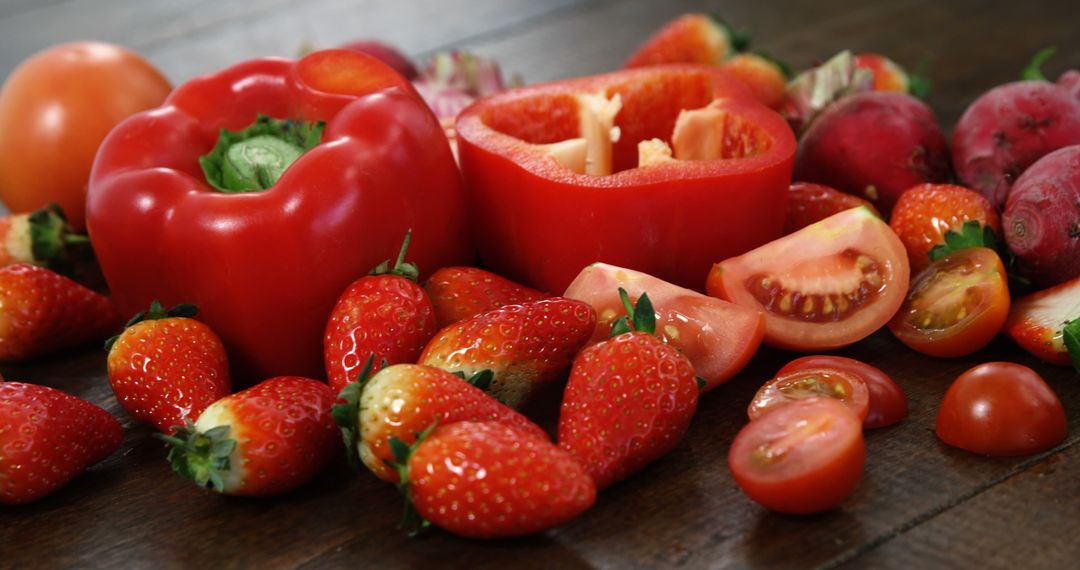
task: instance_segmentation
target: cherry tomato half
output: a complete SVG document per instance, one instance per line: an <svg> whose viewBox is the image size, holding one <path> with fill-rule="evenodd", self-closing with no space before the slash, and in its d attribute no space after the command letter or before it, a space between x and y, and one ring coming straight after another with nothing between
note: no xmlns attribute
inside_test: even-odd
<svg viewBox="0 0 1080 570"><path fill-rule="evenodd" d="M909 265L907 254L897 236L885 223L866 208L855 208L834 215L744 254L716 264L708 276L706 287L709 294L761 311L765 314L765 342L776 347L804 351L820 351L846 346L868 336L886 323L901 305L908 287Z"/></svg>
<svg viewBox="0 0 1080 570"><path fill-rule="evenodd" d="M970 248L955 252L932 263L913 278L906 300L889 324L889 328L899 340L916 351L933 356L952 357L968 355L980 349L992 340L1002 328L1008 316L1010 304L1006 272L997 253L988 248Z"/></svg>
<svg viewBox="0 0 1080 570"><path fill-rule="evenodd" d="M852 493L861 477L865 462L865 449L860 420L843 404L830 398L811 398L780 406L745 426L736 437L729 452L728 460L734 479L747 495L767 508L783 513L804 514L819 512L838 506Z"/></svg>
<svg viewBox="0 0 1080 570"><path fill-rule="evenodd" d="M892 425L906 418L909 412L906 394L900 386L888 375L879 369L856 359L829 355L812 355L793 360L780 369L776 376L800 370L813 369L828 369L844 371L855 375L862 379L869 392L869 407L863 422L863 429L872 429Z"/></svg>
<svg viewBox="0 0 1080 570"><path fill-rule="evenodd" d="M1048 450L1065 439L1067 432L1067 420L1060 400L1040 376L1029 367L1007 362L992 362L979 365L961 374L946 392L937 416L936 433L941 440L950 445L977 453L999 456L1026 455Z"/></svg>
<svg viewBox="0 0 1080 570"><path fill-rule="evenodd" d="M761 387L755 395L748 408L749 419L753 421L774 408L796 401L816 397L825 397L835 399L846 405L860 420L866 417L869 407L869 391L862 378L847 371L834 368L819 367L806 368L780 373Z"/></svg>
<svg viewBox="0 0 1080 570"><path fill-rule="evenodd" d="M55 202L59 204L76 230L83 230L87 181L97 150L107 133L122 120L137 112L159 106L171 90L171 86L158 70L137 54L115 45L95 42L83 42L53 46L27 59L8 77L0 94L0 142L0 199L13 212L27 212Z"/></svg>

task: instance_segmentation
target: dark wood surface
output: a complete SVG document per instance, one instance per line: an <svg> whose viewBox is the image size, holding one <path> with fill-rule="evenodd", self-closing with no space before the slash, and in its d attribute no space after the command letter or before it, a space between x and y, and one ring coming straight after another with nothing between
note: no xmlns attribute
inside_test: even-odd
<svg viewBox="0 0 1080 570"><path fill-rule="evenodd" d="M971 357L946 361L919 356L883 332L838 353L871 362L892 375L908 392L912 415L899 425L867 433L868 467L858 490L840 509L810 518L773 514L751 502L736 487L726 467L727 448L745 420L745 407L756 388L794 355L764 348L737 378L703 398L687 438L667 459L601 494L594 509L562 528L541 536L502 542L465 541L438 531L414 540L395 529L401 501L392 488L339 462L309 485L288 496L266 500L235 499L204 492L170 474L161 445L120 411L106 382L103 352L91 348L30 365L0 367L5 377L56 386L102 405L122 420L128 433L119 451L56 494L31 506L0 509L0 568L61 567L422 567L611 567L1078 568L1080 562L1080 377L1073 370L1040 364L1003 338ZM292 55L305 40L324 47L362 36L382 37L419 56L450 46L466 47L496 58L529 82L606 71L617 66L655 27L684 11L710 11L755 32L756 44L800 68L844 48L882 52L911 67L924 61L935 88L929 100L948 129L978 93L1013 78L1037 49L1056 44L1061 52L1046 68L1051 75L1080 64L1080 3L819 0L815 2L774 2L445 0L356 2L255 0L247 2L100 0L94 2L6 0L0 3L0 77L37 49L61 41L95 38L129 45L147 56L175 82L257 55ZM1021 458L984 458L942 445L932 433L937 406L952 379L968 367L989 360L1011 360L1031 366L1044 376L1063 401L1071 423L1067 440L1047 453Z"/></svg>

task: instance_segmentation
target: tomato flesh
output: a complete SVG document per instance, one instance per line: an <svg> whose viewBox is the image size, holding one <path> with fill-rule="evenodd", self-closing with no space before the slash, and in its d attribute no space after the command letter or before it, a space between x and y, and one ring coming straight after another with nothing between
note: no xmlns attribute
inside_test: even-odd
<svg viewBox="0 0 1080 570"><path fill-rule="evenodd" d="M845 346L866 337L888 322L903 301L909 278L909 265L903 245L888 226L866 208L855 208L834 215L740 256L728 259L714 266L706 284L709 294L763 312L765 316L765 343L781 348L805 351L826 350Z"/></svg>
<svg viewBox="0 0 1080 570"><path fill-rule="evenodd" d="M777 376L801 370L823 369L844 371L860 378L867 387L869 397L867 414L863 420L863 429L869 429L883 427L897 423L907 417L909 412L906 394L903 390L889 375L877 368L856 359L830 355L812 355L794 359L779 370Z"/></svg>
<svg viewBox="0 0 1080 570"><path fill-rule="evenodd" d="M836 399L850 408L852 412L861 419L866 417L869 407L869 392L865 383L859 376L843 370L827 368L805 368L797 370L779 373L776 377L763 385L753 398L748 409L749 419L754 420L776 407L800 400L816 397L824 397Z"/></svg>
<svg viewBox="0 0 1080 570"><path fill-rule="evenodd" d="M958 251L932 263L915 277L903 305L888 325L898 339L911 348L925 354L942 357L964 356L980 349L992 340L1002 328L1008 316L1010 304L1006 273L999 257L994 251L986 248L972 248Z"/></svg>
<svg viewBox="0 0 1080 570"><path fill-rule="evenodd" d="M1007 362L992 362L977 366L961 374L946 392L936 419L936 432L939 438L948 445L981 454L999 456L1027 455L1048 450L1064 440L1068 429L1065 413L1061 403L1054 392L1036 372L1025 366Z"/></svg>
<svg viewBox="0 0 1080 570"><path fill-rule="evenodd" d="M774 511L796 514L809 514L834 508L843 502L855 489L861 477L865 462L865 449L860 420L843 404L830 398L809 398L778 407L746 425L736 437L729 451L728 461L735 481L751 499Z"/></svg>

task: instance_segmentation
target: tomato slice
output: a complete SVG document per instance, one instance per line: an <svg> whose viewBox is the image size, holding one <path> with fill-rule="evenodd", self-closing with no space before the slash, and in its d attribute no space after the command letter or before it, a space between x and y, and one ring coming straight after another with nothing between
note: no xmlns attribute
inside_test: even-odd
<svg viewBox="0 0 1080 570"><path fill-rule="evenodd" d="M764 321L760 312L737 305L678 286L641 272L602 263L595 263L583 269L562 296L591 303L597 314L597 325L589 345L609 338L612 322L626 313L617 291L621 286L635 303L643 292L648 294L657 314L657 334L684 353L694 366L696 374L706 382L701 392L710 390L728 380L744 367L756 352L764 334Z"/></svg>
<svg viewBox="0 0 1080 570"><path fill-rule="evenodd" d="M936 433L941 440L949 445L977 453L998 456L1026 455L1048 450L1063 441L1067 434L1068 426L1063 406L1053 391L1037 373L1028 367L1008 362L992 362L979 365L961 374L946 392L936 419Z"/></svg>
<svg viewBox="0 0 1080 570"><path fill-rule="evenodd" d="M883 427L897 423L907 417L909 412L906 394L903 390L889 375L877 368L856 359L829 355L810 355L793 360L780 369L776 376L800 370L817 369L839 370L858 376L865 383L869 393L869 404L867 413L863 421L863 429L870 429Z"/></svg>
<svg viewBox="0 0 1080 570"><path fill-rule="evenodd" d="M1008 316L1010 304L1006 272L997 253L988 248L970 248L955 252L932 263L914 277L906 299L898 312L889 323L889 328L899 340L916 351L933 356L952 357L968 355L980 349L992 340L1002 328Z"/></svg>
<svg viewBox="0 0 1080 570"><path fill-rule="evenodd" d="M861 377L844 370L825 367L816 367L778 373L776 377L764 384L755 395L748 408L749 420L754 420L776 407L800 400L816 397L826 397L835 399L848 406L851 411L861 419L866 418L869 407L869 390Z"/></svg>
<svg viewBox="0 0 1080 570"><path fill-rule="evenodd" d="M765 313L765 343L781 348L803 351L827 350L848 345L868 336L887 322L901 305L908 286L909 264L903 245L887 224L865 208L855 208L834 215L742 255L716 264L708 276L707 287L709 294Z"/></svg>
<svg viewBox="0 0 1080 570"><path fill-rule="evenodd" d="M780 406L744 427L736 437L729 452L729 465L735 480L747 495L767 508L784 513L805 514L819 512L838 506L853 492L861 477L865 462L865 449L860 420L843 404L831 398L811 398Z"/></svg>

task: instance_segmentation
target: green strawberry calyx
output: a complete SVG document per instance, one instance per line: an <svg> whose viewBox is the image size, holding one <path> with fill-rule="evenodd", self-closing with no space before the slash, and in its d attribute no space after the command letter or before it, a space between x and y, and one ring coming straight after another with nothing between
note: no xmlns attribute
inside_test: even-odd
<svg viewBox="0 0 1080 570"><path fill-rule="evenodd" d="M411 228L406 233L401 248L393 266L390 265L390 259L385 260L370 271L369 275L375 276L382 275L394 275L399 276L414 282L418 282L419 274L417 266L411 263L407 263L404 261L411 239Z"/></svg>
<svg viewBox="0 0 1080 570"><path fill-rule="evenodd" d="M222 473L230 471L231 457L237 445L236 440L229 437L230 425L217 426L201 433L197 430L191 420L187 418L185 426L174 426L172 435L154 434L154 436L168 444L170 448L167 458L175 472L184 479L193 481L201 487L221 492L226 491Z"/></svg>
<svg viewBox="0 0 1080 570"><path fill-rule="evenodd" d="M1071 359L1075 369L1080 373L1080 317L1071 321L1066 322L1063 328L1063 342Z"/></svg>
<svg viewBox="0 0 1080 570"><path fill-rule="evenodd" d="M386 465L396 471L399 477L398 489L405 498L400 528L408 530L411 537L415 537L430 527L430 522L423 518L415 508L409 477L409 463L413 454L434 430L439 423L435 421L420 433L416 435L416 440L411 446L395 436L390 436L389 445L394 457L393 461L386 460Z"/></svg>
<svg viewBox="0 0 1080 570"><path fill-rule="evenodd" d="M65 215L59 205L52 203L29 214L28 219L32 254L34 262L69 277L76 276L78 264L94 263L94 256L87 236L75 232L69 224Z"/></svg>
<svg viewBox="0 0 1080 570"><path fill-rule="evenodd" d="M178 304L170 308L166 309L162 303L158 300L153 300L148 310L139 312L130 319L123 327L125 330L141 322L155 320L161 320L171 318L193 318L199 313L196 305L188 303ZM104 347L106 351L110 351L115 343L119 339L120 335L114 335L107 340Z"/></svg>
<svg viewBox="0 0 1080 570"><path fill-rule="evenodd" d="M620 298L627 313L627 315L613 321L610 337L615 337L630 332L641 332L649 334L655 334L656 328L656 318L655 311L647 293L642 293L635 305L631 301L627 292L622 286L618 290Z"/></svg>
<svg viewBox="0 0 1080 570"><path fill-rule="evenodd" d="M936 261L950 254L964 249L981 247L995 250L999 250L999 242L996 235L992 229L976 220L966 220L959 231L951 230L944 233L944 242L935 246L927 253L931 261Z"/></svg>
<svg viewBox="0 0 1080 570"><path fill-rule="evenodd" d="M359 403L364 387L370 379L374 368L375 355L371 354L358 374L357 380L346 385L338 395L338 403L331 407L331 414L334 421L341 429L349 463L357 470L362 470L363 466L359 455L358 448L359 441L362 435L359 423ZM387 366L387 361L383 359L380 369Z"/></svg>

